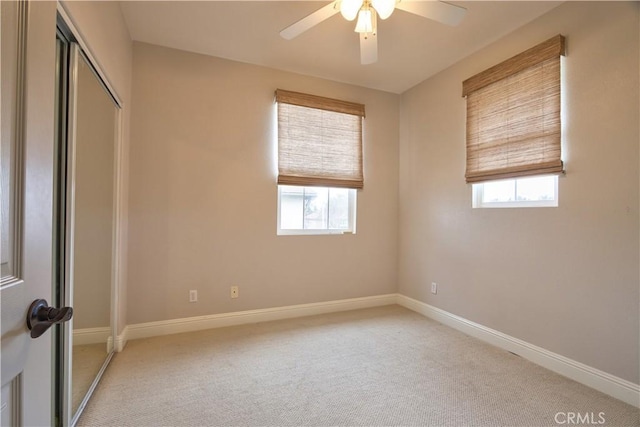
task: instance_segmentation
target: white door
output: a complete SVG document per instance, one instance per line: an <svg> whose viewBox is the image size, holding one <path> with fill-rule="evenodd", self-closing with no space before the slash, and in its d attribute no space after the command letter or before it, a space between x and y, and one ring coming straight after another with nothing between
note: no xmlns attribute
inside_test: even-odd
<svg viewBox="0 0 640 427"><path fill-rule="evenodd" d="M53 265L54 127L56 2L0 1L1 33L1 183L1 277L0 288L1 310L1 421L3 426L49 426L56 423L53 417L52 364L53 346L51 328L38 338L31 338L26 322L28 309L34 300L43 299L52 302Z"/></svg>

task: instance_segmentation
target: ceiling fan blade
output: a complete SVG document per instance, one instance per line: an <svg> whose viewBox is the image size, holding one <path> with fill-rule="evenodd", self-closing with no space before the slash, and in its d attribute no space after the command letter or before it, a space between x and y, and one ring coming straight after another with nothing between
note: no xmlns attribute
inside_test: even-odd
<svg viewBox="0 0 640 427"><path fill-rule="evenodd" d="M284 29L280 32L281 37L290 40L296 37L316 25L331 17L339 12L339 8L335 8L335 2L331 2L331 3L319 9L288 27Z"/></svg>
<svg viewBox="0 0 640 427"><path fill-rule="evenodd" d="M371 64L377 62L378 57L377 38L377 31L372 33L360 33L360 48L361 64L366 65Z"/></svg>
<svg viewBox="0 0 640 427"><path fill-rule="evenodd" d="M445 24L452 26L458 25L462 20L466 13L466 9L462 7L440 1L426 0L401 0L396 4L396 8L402 10Z"/></svg>

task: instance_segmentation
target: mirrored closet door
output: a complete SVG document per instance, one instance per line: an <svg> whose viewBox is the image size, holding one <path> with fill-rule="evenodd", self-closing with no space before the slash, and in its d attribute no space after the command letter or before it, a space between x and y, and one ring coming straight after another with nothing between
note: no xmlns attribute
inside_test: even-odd
<svg viewBox="0 0 640 427"><path fill-rule="evenodd" d="M60 273L60 296L65 305L73 307L74 313L72 321L59 339L63 390L60 408L64 425L74 425L96 386L113 353L114 326L112 297L115 284L116 188L116 152L118 129L119 106L88 58L79 46L71 40L72 36L62 30L58 32L59 121L60 179L59 204L64 226L60 233L60 254L62 269Z"/></svg>

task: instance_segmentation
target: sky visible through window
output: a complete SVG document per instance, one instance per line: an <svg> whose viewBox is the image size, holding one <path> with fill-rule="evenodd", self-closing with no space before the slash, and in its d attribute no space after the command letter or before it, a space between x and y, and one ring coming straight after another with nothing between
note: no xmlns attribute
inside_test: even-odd
<svg viewBox="0 0 640 427"><path fill-rule="evenodd" d="M555 184L557 177L551 176L542 176L540 177L523 178L488 182L484 183L482 202L485 203L508 202L533 201L555 200Z"/></svg>

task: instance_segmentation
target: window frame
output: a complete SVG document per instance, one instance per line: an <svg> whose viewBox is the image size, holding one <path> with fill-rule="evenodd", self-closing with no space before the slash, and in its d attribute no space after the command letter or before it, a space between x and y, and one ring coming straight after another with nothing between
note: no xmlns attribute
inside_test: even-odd
<svg viewBox="0 0 640 427"><path fill-rule="evenodd" d="M349 228L345 230L339 229L331 229L327 228L323 229L285 229L281 228L281 215L282 187L289 186L289 185L277 185L277 236L310 235L349 235L356 234L357 193L357 189L348 188L348 200L349 206L348 210L349 222ZM344 190L346 188L336 187L315 187L317 188L340 189ZM303 188L312 188L312 186L297 186Z"/></svg>
<svg viewBox="0 0 640 427"><path fill-rule="evenodd" d="M550 175L526 176L501 180L487 181L472 184L472 208L477 209L487 208L491 209L500 208L526 208L549 207L558 207L559 201L558 186L559 176L556 174ZM551 200L529 200L527 201L519 200L503 202L483 202L484 185L490 185L497 182L514 181L516 186L515 195L517 198L517 181L535 177L543 177L552 178L554 183L554 198Z"/></svg>

